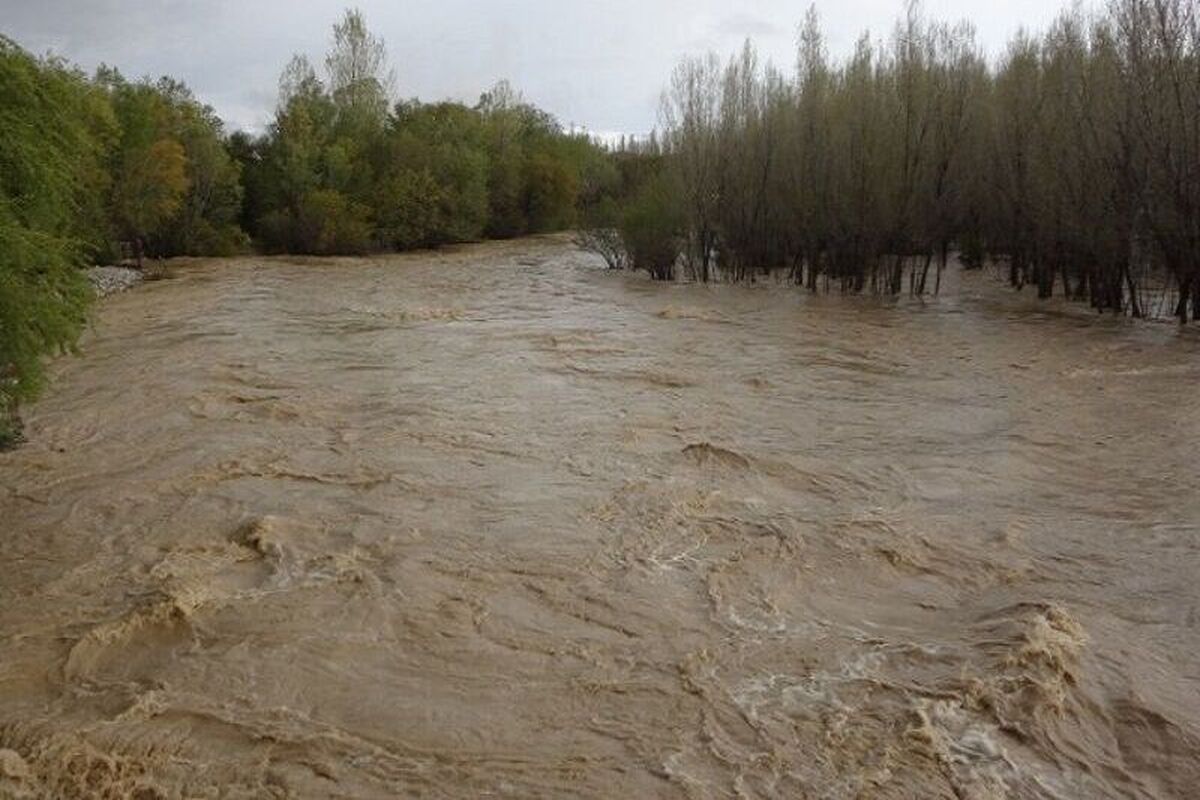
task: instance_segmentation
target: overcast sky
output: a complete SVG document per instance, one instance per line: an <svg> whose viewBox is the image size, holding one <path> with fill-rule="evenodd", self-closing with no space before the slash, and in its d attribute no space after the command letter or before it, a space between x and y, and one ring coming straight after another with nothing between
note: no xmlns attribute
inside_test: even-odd
<svg viewBox="0 0 1200 800"><path fill-rule="evenodd" d="M371 29L386 40L400 96L472 101L496 79L505 78L561 121L601 132L646 132L656 124L659 94L674 64L684 55L712 50L731 55L748 36L779 65L791 68L796 28L810 0L380 0L358 0ZM0 31L39 55L51 50L91 70L101 62L115 65L129 77L169 74L185 81L202 100L214 106L231 128L262 129L273 111L279 73L292 52L306 53L320 66L332 25L348 3L335 0L0 0ZM1058 0L924 0L927 13L940 19L974 21L982 46L994 54L1020 25L1040 31L1064 4ZM832 54L845 54L864 28L879 36L888 34L899 12L901 0L816 0Z"/></svg>

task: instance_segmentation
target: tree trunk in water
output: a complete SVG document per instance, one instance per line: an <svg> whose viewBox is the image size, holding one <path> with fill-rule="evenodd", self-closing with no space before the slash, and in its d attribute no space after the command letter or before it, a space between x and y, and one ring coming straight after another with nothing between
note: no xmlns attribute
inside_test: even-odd
<svg viewBox="0 0 1200 800"><path fill-rule="evenodd" d="M1037 275L1038 299L1046 299L1052 296L1053 290L1053 282L1056 271L1053 264L1048 268L1043 268L1037 269Z"/></svg>
<svg viewBox="0 0 1200 800"><path fill-rule="evenodd" d="M923 266L918 285L918 295L924 296L926 292L928 274L934 257L932 250L926 254L925 262Z"/></svg>
<svg viewBox="0 0 1200 800"><path fill-rule="evenodd" d="M1188 325L1188 301L1192 302L1192 317L1200 320L1200 294L1196 294L1196 289L1200 289L1200 283L1195 283L1195 278L1188 278L1180 283L1180 299L1175 305L1175 314L1180 320L1180 325Z"/></svg>
<svg viewBox="0 0 1200 800"><path fill-rule="evenodd" d="M1126 266L1123 270L1127 288L1129 295L1130 311L1133 317L1140 319L1143 315L1137 288L1130 270Z"/></svg>
<svg viewBox="0 0 1200 800"><path fill-rule="evenodd" d="M943 243L939 256L939 261L936 275L934 295L939 297L943 273L946 269L948 261L948 255L949 247L948 243Z"/></svg>

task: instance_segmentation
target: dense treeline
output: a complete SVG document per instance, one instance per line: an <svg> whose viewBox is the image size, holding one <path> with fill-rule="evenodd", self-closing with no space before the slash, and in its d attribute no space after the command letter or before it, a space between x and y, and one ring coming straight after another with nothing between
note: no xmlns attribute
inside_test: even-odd
<svg viewBox="0 0 1200 800"><path fill-rule="evenodd" d="M15 404L36 394L42 379L41 358L48 352L71 348L84 324L91 293L79 267L152 257L233 254L255 242L269 252L352 254L378 249L402 249L563 229L576 224L579 211L600 202L617 173L604 151L586 136L566 134L554 118L523 100L506 82L499 83L475 104L394 102L384 44L369 32L361 14L350 10L334 28L333 45L324 63L324 81L306 58L297 55L283 71L276 117L264 136L226 135L221 121L182 84L171 79L129 81L107 66L90 77L58 59L34 57L0 36L0 344L0 446L11 437Z"/></svg>
<svg viewBox="0 0 1200 800"><path fill-rule="evenodd" d="M878 44L864 35L844 62L829 60L814 10L801 26L796 71L790 76L759 60L751 44L723 67L714 56L686 60L678 67L664 96L662 152L634 156L662 165L625 196L622 208L584 238L617 266L627 261L669 279L680 265L692 278L744 280L779 269L811 290L935 293L952 250L969 266L1000 264L1014 286L1034 285L1043 298L1058 292L1101 309L1142 315L1200 316L1200 18L1195 0L1113 0L1106 12L1089 19L1078 10L1067 12L1040 38L1019 34L998 62L990 65L975 43L971 26L929 23L912 2L889 40Z"/></svg>
<svg viewBox="0 0 1200 800"><path fill-rule="evenodd" d="M221 125L211 110L195 101L185 87L171 80L128 82L117 71L104 67L91 79L58 59L35 59L6 38L0 37L0 232L0 445L13 436L10 415L17 402L35 395L42 381L41 357L45 353L71 347L84 323L91 292L79 266L116 260L124 241L139 260L146 249L157 255L230 252L241 246L243 235L235 224L241 198L238 168L226 150Z"/></svg>
<svg viewBox="0 0 1200 800"><path fill-rule="evenodd" d="M276 117L263 138L236 135L230 146L242 165L247 195L241 222L268 251L326 254L362 252L376 248L403 249L493 237L504 238L574 226L580 196L609 169L602 150L584 135L566 135L553 117L529 104L503 81L471 107L453 102L423 104L415 100L393 104L384 43L370 34L359 12L349 12L335 27L334 44L326 59L324 82L306 56L295 56L282 75Z"/></svg>

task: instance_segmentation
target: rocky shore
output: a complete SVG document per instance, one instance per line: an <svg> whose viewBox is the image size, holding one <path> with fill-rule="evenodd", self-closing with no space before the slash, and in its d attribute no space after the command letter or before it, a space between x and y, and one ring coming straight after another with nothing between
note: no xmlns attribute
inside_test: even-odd
<svg viewBox="0 0 1200 800"><path fill-rule="evenodd" d="M88 269L88 277L99 297L105 297L112 294L125 291L137 285L143 281L142 272L134 268L114 266L96 266Z"/></svg>

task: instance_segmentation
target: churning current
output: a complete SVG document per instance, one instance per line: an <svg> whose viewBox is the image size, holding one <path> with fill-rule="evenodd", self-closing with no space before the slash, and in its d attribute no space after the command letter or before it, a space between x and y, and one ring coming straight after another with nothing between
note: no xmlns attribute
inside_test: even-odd
<svg viewBox="0 0 1200 800"><path fill-rule="evenodd" d="M179 263L175 276L104 303L79 355L58 360L46 399L25 409L27 444L0 457L0 797L1115 798L1193 797L1200 780L1200 337L1177 326L1104 318L1008 292L984 275L954 276L940 299L923 302L811 296L796 287L664 285L604 270L557 237L401 256L329 260L251 258Z"/></svg>

